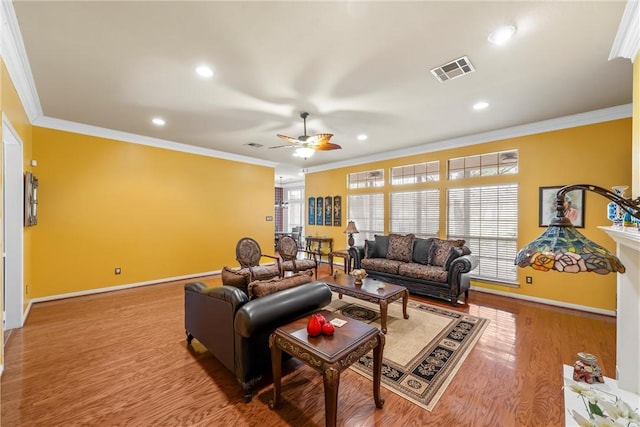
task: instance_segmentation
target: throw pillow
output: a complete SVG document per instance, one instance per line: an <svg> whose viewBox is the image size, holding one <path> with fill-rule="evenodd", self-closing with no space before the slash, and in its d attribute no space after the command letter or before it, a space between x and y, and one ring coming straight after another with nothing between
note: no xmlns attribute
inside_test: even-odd
<svg viewBox="0 0 640 427"><path fill-rule="evenodd" d="M389 240L389 236L383 235L374 235L375 243L376 243L375 258L386 258L387 256Z"/></svg>
<svg viewBox="0 0 640 427"><path fill-rule="evenodd" d="M428 265L429 263L430 249L432 245L433 238L426 239L418 238L414 239L413 253L412 257L414 263L418 263L424 265Z"/></svg>
<svg viewBox="0 0 640 427"><path fill-rule="evenodd" d="M236 287L242 290L246 293L249 291L247 287L249 280L249 276L250 274L248 269L232 268L225 266L221 273L221 277L223 285Z"/></svg>
<svg viewBox="0 0 640 427"><path fill-rule="evenodd" d="M275 278L268 280L251 282L248 286L248 295L250 300L268 295L272 293L304 284L312 281L311 276L313 273L309 271L307 272L303 272L290 276L282 278Z"/></svg>
<svg viewBox="0 0 640 427"><path fill-rule="evenodd" d="M430 265L444 267L449 256L449 252L452 247L462 247L466 241L462 240L448 240L434 239L433 243L431 246L431 252L429 261Z"/></svg>
<svg viewBox="0 0 640 427"><path fill-rule="evenodd" d="M376 248L375 241L365 240L364 251L364 258L375 258L376 252Z"/></svg>
<svg viewBox="0 0 640 427"><path fill-rule="evenodd" d="M450 266L453 261L454 260L462 255L462 249L460 248L455 247L451 247L449 251L447 259L444 265L444 270L449 270Z"/></svg>
<svg viewBox="0 0 640 427"><path fill-rule="evenodd" d="M409 263L412 262L412 258L414 234L401 235L393 234L389 234L389 242L387 256L386 258L390 260L396 260Z"/></svg>

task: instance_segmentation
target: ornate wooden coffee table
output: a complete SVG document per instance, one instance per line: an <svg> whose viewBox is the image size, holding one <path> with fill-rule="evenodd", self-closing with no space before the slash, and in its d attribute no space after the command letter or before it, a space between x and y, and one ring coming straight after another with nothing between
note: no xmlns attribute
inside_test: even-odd
<svg viewBox="0 0 640 427"><path fill-rule="evenodd" d="M324 279L328 286L342 298L343 294L359 299L379 304L381 317L381 329L383 333L387 334L387 308L389 303L403 297L403 315L405 319L409 318L407 311L407 304L409 296L408 290L404 287L369 278L364 278L361 284L355 284L355 280L352 276L346 275L340 275L337 277Z"/></svg>
<svg viewBox="0 0 640 427"><path fill-rule="evenodd" d="M280 402L281 386L281 352L285 351L323 374L325 397L325 418L327 426L335 426L337 421L337 402L340 373L373 349L374 362L373 373L373 396L377 408L383 408L384 400L380 395L381 372L383 352L385 341L384 335L375 327L353 319L348 319L336 313L324 310L320 311L328 321L337 318L348 321L341 327L336 327L334 336L309 337L306 328L310 316L298 320L278 328L270 335L269 342L271 354L274 388L273 400L269 403L271 408L276 409Z"/></svg>

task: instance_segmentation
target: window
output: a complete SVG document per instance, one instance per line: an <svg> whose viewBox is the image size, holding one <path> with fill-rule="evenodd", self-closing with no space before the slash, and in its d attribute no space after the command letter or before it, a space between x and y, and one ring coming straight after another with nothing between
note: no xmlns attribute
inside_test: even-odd
<svg viewBox="0 0 640 427"><path fill-rule="evenodd" d="M434 237L438 235L439 229L439 222L440 204L439 206L440 192L437 188L431 190L400 192L395 192L390 194L390 232L404 234L413 233L418 237Z"/></svg>
<svg viewBox="0 0 640 427"><path fill-rule="evenodd" d="M507 151L450 159L448 163L449 179L452 180L485 176L505 175L518 173L518 150Z"/></svg>
<svg viewBox="0 0 640 427"><path fill-rule="evenodd" d="M359 232L353 236L357 245L363 245L365 240L373 240L375 234L384 234L384 197L383 193L372 193L374 194L347 195L347 220L353 220Z"/></svg>
<svg viewBox="0 0 640 427"><path fill-rule="evenodd" d="M304 226L305 212L305 208L304 193L302 189L298 188L299 189L291 189L287 190L287 195L288 207L287 211L288 219L288 225L287 229L290 230L294 227L300 226Z"/></svg>
<svg viewBox="0 0 640 427"><path fill-rule="evenodd" d="M517 277L516 267L513 262L517 251L518 209L518 184L495 185L448 189L448 215L447 234L450 239L463 238L474 255L478 256L480 263L478 269L474 271L474 277L514 284Z"/></svg>
<svg viewBox="0 0 640 427"><path fill-rule="evenodd" d="M395 167L391 168L391 184L396 185L411 184L432 181L439 181L440 171L439 169L440 161L433 161L424 163Z"/></svg>
<svg viewBox="0 0 640 427"><path fill-rule="evenodd" d="M375 187L380 187L384 186L384 171L381 169L377 170L362 172L348 174L348 189L366 188Z"/></svg>

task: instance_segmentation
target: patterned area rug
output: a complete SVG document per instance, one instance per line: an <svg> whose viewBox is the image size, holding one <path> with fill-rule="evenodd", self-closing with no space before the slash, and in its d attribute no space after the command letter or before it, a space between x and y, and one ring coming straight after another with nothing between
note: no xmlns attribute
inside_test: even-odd
<svg viewBox="0 0 640 427"><path fill-rule="evenodd" d="M402 306L398 301L389 305L388 312L386 341L383 355L382 384L385 388L429 411L433 409L458 370L489 323L490 320L426 304L409 301L408 308L409 320L402 317ZM334 293L334 299L327 309L337 311L345 316L380 326L380 317L378 305L345 296L340 300ZM350 367L367 378L372 378L373 357L370 352Z"/></svg>

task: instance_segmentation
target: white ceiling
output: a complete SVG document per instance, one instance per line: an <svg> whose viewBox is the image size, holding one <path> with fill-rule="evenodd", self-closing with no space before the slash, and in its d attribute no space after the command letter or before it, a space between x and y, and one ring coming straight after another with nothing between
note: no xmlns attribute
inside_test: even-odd
<svg viewBox="0 0 640 427"><path fill-rule="evenodd" d="M607 60L625 7L625 1L408 2L392 1L281 2L91 1L17 1L14 7L44 116L256 158L278 163L275 176L284 176L285 183L297 178L297 171L408 147L425 146L453 138L632 103L632 62L624 59ZM301 111L309 111L308 133L334 133L333 142L342 145L342 150L318 152L308 160L293 157L291 148L267 149L284 143L275 134L302 135ZM477 70L466 76L440 84L429 70L466 54ZM487 43L488 33L504 23L518 27L510 44L500 47ZM213 67L216 75L208 81L196 76L193 69L204 63ZM478 112L471 107L479 99L491 103L488 109ZM152 126L150 119L161 115L167 122L162 129ZM359 133L369 134L366 142L356 140ZM247 147L247 143L263 144L261 149Z"/></svg>

